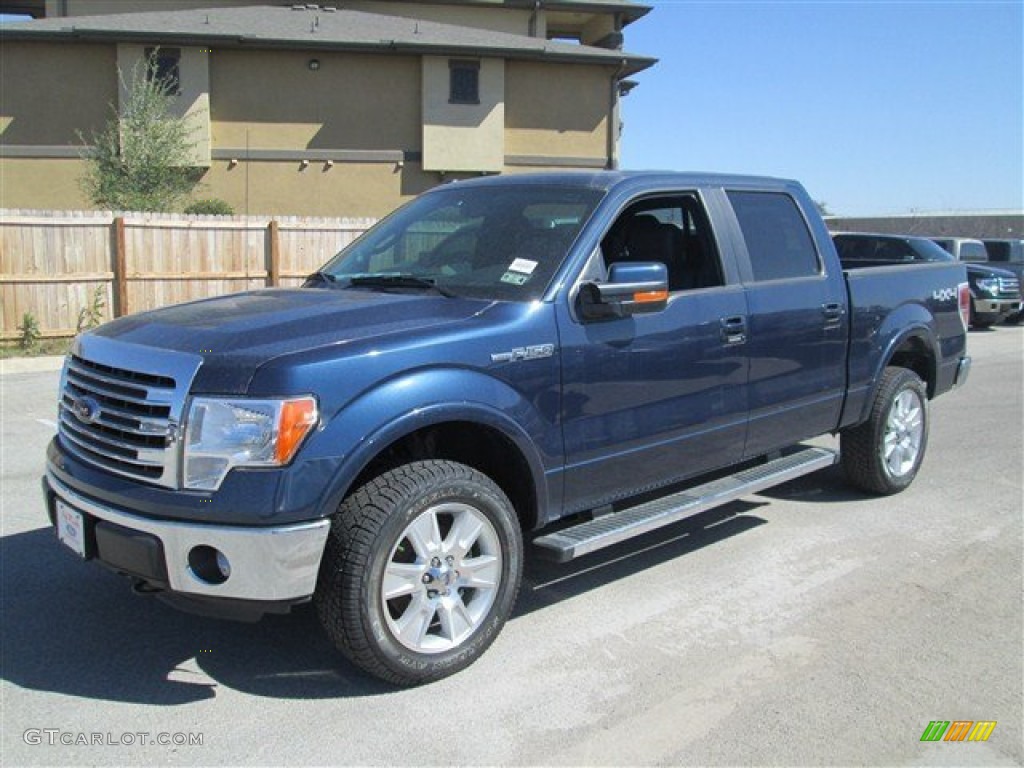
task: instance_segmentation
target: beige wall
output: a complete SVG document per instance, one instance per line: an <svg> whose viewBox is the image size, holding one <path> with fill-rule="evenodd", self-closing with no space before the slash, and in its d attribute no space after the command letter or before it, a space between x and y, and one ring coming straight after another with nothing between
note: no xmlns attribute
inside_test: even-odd
<svg viewBox="0 0 1024 768"><path fill-rule="evenodd" d="M276 215L345 216L383 216L400 204L440 182L438 174L422 172L418 163L404 163L402 168L393 163L336 163L326 171L324 163L310 163L304 171L298 162L242 161L232 167L225 161L215 161L192 195L193 199L216 197L226 200L237 213ZM0 208L15 209L87 210L93 207L78 186L85 169L83 161L75 159L0 158Z"/></svg>
<svg viewBox="0 0 1024 768"><path fill-rule="evenodd" d="M600 41L608 35L616 31L616 20L612 14L592 16L583 26L580 35L580 39L583 44L593 44Z"/></svg>
<svg viewBox="0 0 1024 768"><path fill-rule="evenodd" d="M405 163L403 167L393 163L335 163L331 168L320 162L312 162L302 170L299 162L241 161L232 167L226 162L216 162L203 180L207 190L200 196L217 196L230 203L237 213L289 215L379 217L389 212L406 200L437 184L439 180L436 174L423 174L416 163Z"/></svg>
<svg viewBox="0 0 1024 768"><path fill-rule="evenodd" d="M450 88L450 57L423 56L423 168L434 171L500 171L504 164L505 89L504 76L505 62L499 59L475 59L479 64L479 104L449 104Z"/></svg>
<svg viewBox="0 0 1024 768"><path fill-rule="evenodd" d="M108 45L71 45L51 43L5 42L0 47L0 141L6 145L36 145L59 146L80 145L79 130L88 139L93 132L98 132L112 115L112 106L117 103L116 57L113 47Z"/></svg>
<svg viewBox="0 0 1024 768"><path fill-rule="evenodd" d="M210 56L211 115L214 147L224 148L261 148L386 150L417 150L420 146L420 66L418 57L274 51L214 51ZM310 71L307 63L314 58L320 62L320 70Z"/></svg>
<svg viewBox="0 0 1024 768"><path fill-rule="evenodd" d="M583 158L603 158L607 156L607 132L612 68L583 65L559 65L537 62L509 61L506 67L506 113L505 154L512 155Z"/></svg>
<svg viewBox="0 0 1024 768"><path fill-rule="evenodd" d="M443 116L448 105L448 58L440 57L428 62L412 56L214 49L208 56L212 163L193 197L221 197L243 214L379 216L442 180L437 170L457 172L552 170L562 167L601 167L606 157L611 68L482 59L481 92L485 102L473 129ZM116 45L12 43L2 45L0 136L4 158L0 160L0 208L89 208L78 186L84 165L75 156L79 127L87 134L102 127L117 100ZM425 103L423 71L437 73L435 94L438 104ZM30 150L38 146L41 157L14 157L9 150ZM263 150L271 156L245 158L246 141L251 151ZM320 59L320 69L314 73L307 66L310 58ZM44 157L61 147L66 157ZM422 164L409 156L422 151Z"/></svg>
<svg viewBox="0 0 1024 768"><path fill-rule="evenodd" d="M211 141L209 83L209 49L194 47L180 47L179 75L180 92L175 98L173 109L174 114L185 119L190 142L192 146L191 164L200 167L209 167L211 160ZM135 77L144 77L146 49L154 46L117 44L117 63L120 75L119 97L122 112L126 103L129 88Z"/></svg>
<svg viewBox="0 0 1024 768"><path fill-rule="evenodd" d="M79 181L85 170L84 161L76 159L27 158L0 158L0 208L41 209L89 209L93 207L80 189Z"/></svg>

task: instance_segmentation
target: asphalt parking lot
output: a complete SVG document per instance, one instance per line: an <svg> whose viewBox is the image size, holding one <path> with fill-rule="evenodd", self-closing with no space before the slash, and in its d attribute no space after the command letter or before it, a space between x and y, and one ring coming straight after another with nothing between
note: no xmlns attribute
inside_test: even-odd
<svg viewBox="0 0 1024 768"><path fill-rule="evenodd" d="M127 582L65 552L45 526L39 484L45 446L54 430L57 372L0 368L2 635L0 763L7 764L178 764L989 765L1024 765L1022 738L1022 582L1024 326L969 334L975 365L968 386L933 403L929 455L913 488L894 498L869 498L848 490L837 470L819 473L562 567L531 560L515 615L490 651L465 673L425 688L396 691L363 676L333 652L308 609L250 625L195 618L129 593ZM932 720L996 721L988 742L920 742L922 733Z"/></svg>

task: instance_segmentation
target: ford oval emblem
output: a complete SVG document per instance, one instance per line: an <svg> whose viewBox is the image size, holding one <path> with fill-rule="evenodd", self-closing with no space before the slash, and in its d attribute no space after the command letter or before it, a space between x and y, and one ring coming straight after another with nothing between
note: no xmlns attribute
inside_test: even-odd
<svg viewBox="0 0 1024 768"><path fill-rule="evenodd" d="M75 401L73 405L74 412L79 421L86 424L90 424L96 421L99 417L101 413L99 403L94 399L90 397L84 397Z"/></svg>

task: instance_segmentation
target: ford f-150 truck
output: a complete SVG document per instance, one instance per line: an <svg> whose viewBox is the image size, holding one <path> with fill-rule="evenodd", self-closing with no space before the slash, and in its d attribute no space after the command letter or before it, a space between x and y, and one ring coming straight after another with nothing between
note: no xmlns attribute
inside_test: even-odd
<svg viewBox="0 0 1024 768"><path fill-rule="evenodd" d="M878 495L903 491L919 471L928 439L928 401L964 382L969 371L965 331L969 300L963 264L950 263L859 269L844 274L828 232L805 190L796 182L739 176L604 172L496 177L448 184L426 193L384 219L296 289L257 290L124 317L77 337L64 368L59 399L59 432L48 448L44 490L51 523L67 548L130 577L136 588L195 611L250 618L312 600L328 636L354 664L397 685L429 682L468 666L493 641L514 607L526 546L565 561L840 461L854 484ZM838 451L800 443L838 433Z"/></svg>

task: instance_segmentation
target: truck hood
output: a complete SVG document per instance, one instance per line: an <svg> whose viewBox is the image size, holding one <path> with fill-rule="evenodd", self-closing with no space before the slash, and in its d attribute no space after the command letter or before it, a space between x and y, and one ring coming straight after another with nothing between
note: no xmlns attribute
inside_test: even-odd
<svg viewBox="0 0 1024 768"><path fill-rule="evenodd" d="M967 272L977 277L991 277L1016 278L1017 276L1012 272L1005 269L993 267L989 265L976 262L962 262L967 268Z"/></svg>
<svg viewBox="0 0 1024 768"><path fill-rule="evenodd" d="M193 392L243 394L258 367L285 355L300 353L333 345L362 345L379 343L383 337L401 333L421 332L463 321L486 310L492 304L488 301L417 294L310 288L304 289L267 289L208 299L131 315L99 327L92 334L135 345L198 355L204 359L193 383Z"/></svg>

